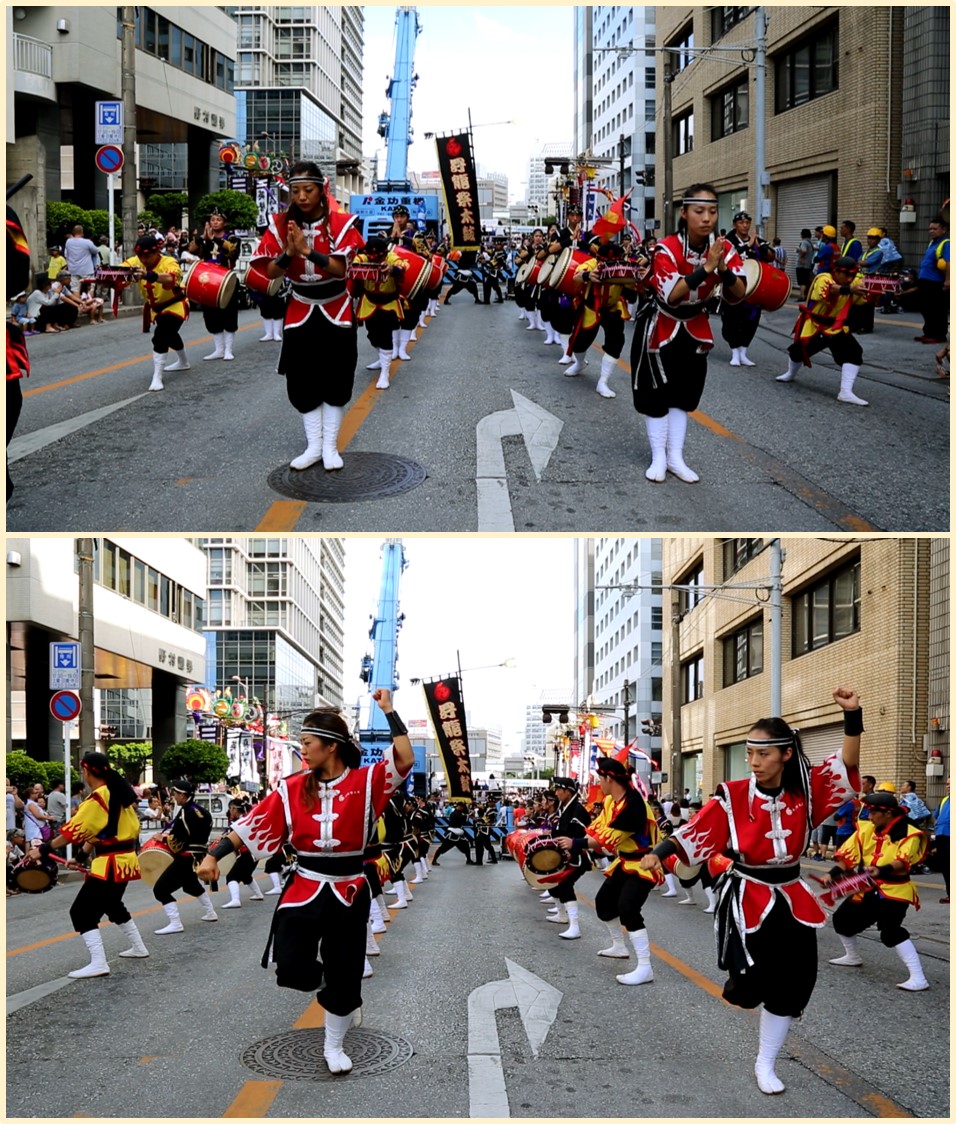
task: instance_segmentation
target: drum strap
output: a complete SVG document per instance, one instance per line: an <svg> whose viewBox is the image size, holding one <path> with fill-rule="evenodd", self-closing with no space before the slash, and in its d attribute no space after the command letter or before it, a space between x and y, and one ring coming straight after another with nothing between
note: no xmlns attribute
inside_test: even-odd
<svg viewBox="0 0 956 1124"><path fill-rule="evenodd" d="M134 840L124 840L113 843L100 843L94 844L93 855L97 857L104 855L122 853L138 853L138 843Z"/></svg>

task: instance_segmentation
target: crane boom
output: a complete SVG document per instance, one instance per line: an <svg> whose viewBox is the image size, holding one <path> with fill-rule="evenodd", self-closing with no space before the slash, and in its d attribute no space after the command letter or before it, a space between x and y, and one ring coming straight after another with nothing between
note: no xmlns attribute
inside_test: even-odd
<svg viewBox="0 0 956 1124"><path fill-rule="evenodd" d="M409 191L411 186L408 176L408 150L412 142L413 130L411 126L412 110L412 93L418 78L414 71L414 57L415 41L421 29L416 7L398 7L396 14L396 43L393 73L385 90L392 110L380 114L378 132L386 141L386 171L384 179L377 182L376 189L387 191Z"/></svg>
<svg viewBox="0 0 956 1124"><path fill-rule="evenodd" d="M379 596L369 635L373 647L371 656L367 655L362 660L361 677L367 684L370 696L378 687L387 688L394 694L398 686L397 650L398 636L404 617L400 612L398 595L401 574L407 564L401 539L387 539L382 547L382 567ZM381 759L383 751L392 741L386 718L374 701L370 700L368 723L358 734L363 753L363 763Z"/></svg>

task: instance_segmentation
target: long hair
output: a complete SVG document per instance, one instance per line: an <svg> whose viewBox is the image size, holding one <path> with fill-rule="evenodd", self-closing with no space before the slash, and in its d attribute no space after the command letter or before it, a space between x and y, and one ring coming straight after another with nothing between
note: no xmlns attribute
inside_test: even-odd
<svg viewBox="0 0 956 1124"><path fill-rule="evenodd" d="M682 198L690 198L695 196L702 192L714 195L714 203L717 204L717 192L714 186L708 183L695 183L686 188L682 194ZM677 233L681 235L685 235L687 231L687 224L686 219L682 213L678 222L677 229ZM681 209L683 212L683 204Z"/></svg>
<svg viewBox="0 0 956 1124"><path fill-rule="evenodd" d="M305 728L312 727L327 730L336 737L323 738L320 734L311 735L326 744L334 746L342 763L349 768L357 768L361 762L361 752L352 740L347 724L337 708L328 707L316 709L308 714L301 725ZM303 800L306 807L311 808L318 797L318 780L314 771L309 771L303 790Z"/></svg>
<svg viewBox="0 0 956 1124"><path fill-rule="evenodd" d="M327 218L329 211L327 189L325 185L325 177L318 165L312 161L300 161L293 166L289 173L289 179L299 175L309 176L315 178L321 188L319 218ZM307 218L293 201L287 211L288 218L300 224L316 220Z"/></svg>
<svg viewBox="0 0 956 1124"><path fill-rule="evenodd" d="M108 757L104 754L93 751L84 755L81 762L93 776L104 781L109 793L107 825L104 830L107 838L115 836L117 830L119 816L122 809L137 803L139 799L132 787L121 774L110 766Z"/></svg>
<svg viewBox="0 0 956 1124"><path fill-rule="evenodd" d="M809 774L810 763L802 748L799 733L780 718L761 718L752 726L752 730L759 732L772 739L789 739L793 749L791 756L784 764L782 783L784 789L791 792L804 795L809 802L810 795ZM779 747L783 753L788 746L784 745Z"/></svg>

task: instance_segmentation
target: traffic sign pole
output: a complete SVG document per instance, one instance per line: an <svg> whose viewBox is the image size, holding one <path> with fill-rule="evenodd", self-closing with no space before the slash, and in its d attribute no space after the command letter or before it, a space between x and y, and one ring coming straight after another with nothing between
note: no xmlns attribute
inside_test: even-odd
<svg viewBox="0 0 956 1124"><path fill-rule="evenodd" d="M109 259L110 265L117 265L115 250L114 205L114 175L110 171L107 176L108 212L108 235Z"/></svg>
<svg viewBox="0 0 956 1124"><path fill-rule="evenodd" d="M69 813L71 797L71 741L70 734L71 722L63 722L63 729L64 743L63 747L64 759L64 776L65 784L64 793L68 801L67 812L67 821L70 817ZM68 843L66 851L67 861L72 861L73 857L72 843Z"/></svg>
<svg viewBox="0 0 956 1124"><path fill-rule="evenodd" d="M71 778L70 762L71 754L71 738L70 733L73 720L81 713L82 705L80 699L77 695L70 691L62 690L57 692L51 697L50 704L51 714L63 723L63 742L65 794L70 800ZM72 844L68 844L67 851L67 860L72 860Z"/></svg>

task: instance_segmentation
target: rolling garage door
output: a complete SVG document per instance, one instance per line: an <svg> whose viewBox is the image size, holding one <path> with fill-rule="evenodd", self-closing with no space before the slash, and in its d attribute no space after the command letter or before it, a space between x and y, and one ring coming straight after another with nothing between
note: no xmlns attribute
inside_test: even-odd
<svg viewBox="0 0 956 1124"><path fill-rule="evenodd" d="M803 749L812 765L821 764L827 757L836 753L841 749L843 742L843 723L835 724L799 732Z"/></svg>
<svg viewBox="0 0 956 1124"><path fill-rule="evenodd" d="M779 237L788 255L787 270L792 282L796 284L795 269L801 228L809 228L812 232L815 226L833 222L835 203L835 178L833 174L786 181L776 186L775 236Z"/></svg>

